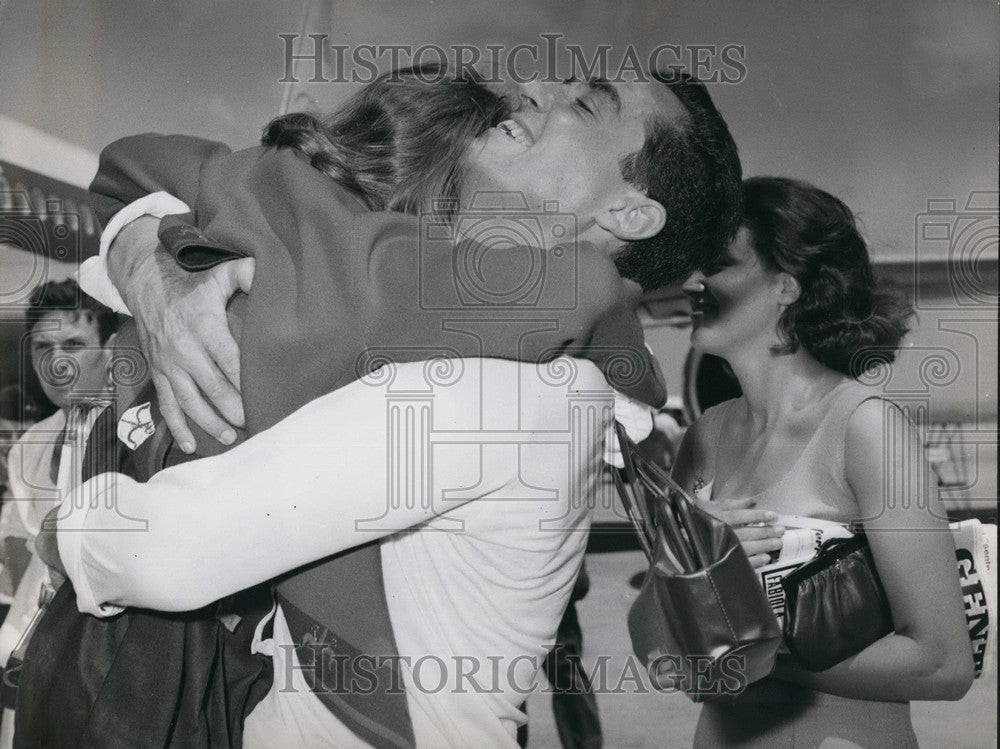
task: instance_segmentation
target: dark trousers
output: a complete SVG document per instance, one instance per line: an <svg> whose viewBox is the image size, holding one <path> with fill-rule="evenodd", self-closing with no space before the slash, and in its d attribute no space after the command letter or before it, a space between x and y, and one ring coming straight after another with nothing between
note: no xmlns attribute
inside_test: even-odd
<svg viewBox="0 0 1000 749"><path fill-rule="evenodd" d="M582 634L576 609L576 602L584 597L589 587L589 579L584 566L580 573L566 610L557 630L556 643L542 664L542 668L551 685L553 693L552 704L555 721L563 749L599 749L604 745L596 698L589 679L580 661L582 653ZM518 742L523 749L528 744L528 727L526 723L518 730Z"/></svg>

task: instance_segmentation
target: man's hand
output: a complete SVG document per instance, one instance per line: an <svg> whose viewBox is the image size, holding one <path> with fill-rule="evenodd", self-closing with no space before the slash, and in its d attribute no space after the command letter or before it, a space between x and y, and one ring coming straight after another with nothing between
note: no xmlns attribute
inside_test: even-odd
<svg viewBox="0 0 1000 749"><path fill-rule="evenodd" d="M775 525L778 516L773 512L754 509L753 500L724 500L722 501L699 501L698 506L706 512L729 525L733 528L754 568L762 567L770 561L769 553L781 549L781 538L785 530L782 526Z"/></svg>
<svg viewBox="0 0 1000 749"><path fill-rule="evenodd" d="M156 235L159 220L143 218L128 225L117 237L109 254L108 265L112 280L121 293L135 319L143 351L149 359L152 378L160 400L160 409L169 428L182 450L189 453L196 449L196 441L186 422L186 417L224 444L231 444L237 437L231 426L243 427L245 420L240 392L240 351L227 322L226 305L237 289L249 293L254 273L253 258L226 262L202 272L190 273L181 269L159 244Z"/></svg>

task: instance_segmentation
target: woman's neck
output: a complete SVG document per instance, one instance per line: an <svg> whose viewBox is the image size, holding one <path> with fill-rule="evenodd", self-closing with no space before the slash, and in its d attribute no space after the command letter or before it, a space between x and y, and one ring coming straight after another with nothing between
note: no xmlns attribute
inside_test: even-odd
<svg viewBox="0 0 1000 749"><path fill-rule="evenodd" d="M751 429L759 432L812 404L845 380L844 376L825 367L799 348L795 353L783 354L770 353L763 357L758 354L732 356L729 363L739 382L745 398Z"/></svg>

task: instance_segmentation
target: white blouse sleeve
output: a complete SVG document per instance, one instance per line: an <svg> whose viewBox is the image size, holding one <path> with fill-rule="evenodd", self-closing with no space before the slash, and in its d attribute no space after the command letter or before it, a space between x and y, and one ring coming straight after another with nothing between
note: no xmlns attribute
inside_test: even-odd
<svg viewBox="0 0 1000 749"><path fill-rule="evenodd" d="M535 366L497 360L460 360L470 370L482 364L483 377L466 377L434 392L433 430L454 436L431 445L427 434L405 445L392 437L393 394L424 380L427 362L399 365L392 386L379 380L381 371L311 402L270 429L223 454L168 468L143 485L117 473L94 477L64 500L60 513L58 543L63 562L76 590L81 611L107 616L126 604L164 610L190 610L323 557L420 524L462 503L518 486L519 462L532 443L551 444L551 425L567 422L567 391L534 380L516 393L526 407L518 431L519 448L495 436L495 430L475 431L472 418L509 420L516 405L505 386L486 385L487 372L495 383L519 383L525 370L536 372ZM607 387L595 366L580 361L591 387ZM410 410L402 423L419 426L420 410ZM468 487L455 499L456 486Z"/></svg>

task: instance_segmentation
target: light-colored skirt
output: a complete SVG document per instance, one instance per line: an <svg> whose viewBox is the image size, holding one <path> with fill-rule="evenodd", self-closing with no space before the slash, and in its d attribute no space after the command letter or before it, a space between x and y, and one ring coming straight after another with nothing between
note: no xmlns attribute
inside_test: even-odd
<svg viewBox="0 0 1000 749"><path fill-rule="evenodd" d="M794 685L768 679L752 685L738 698L730 701L707 703L701 711L694 742L695 749L717 749L725 747L772 749L916 749L918 745L911 721L909 703L855 700L813 691Z"/></svg>

